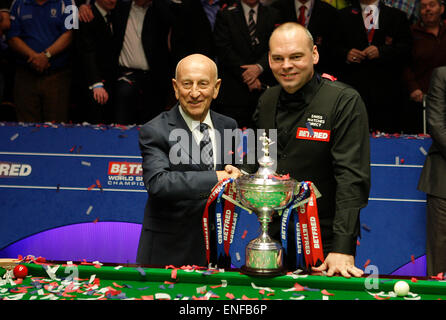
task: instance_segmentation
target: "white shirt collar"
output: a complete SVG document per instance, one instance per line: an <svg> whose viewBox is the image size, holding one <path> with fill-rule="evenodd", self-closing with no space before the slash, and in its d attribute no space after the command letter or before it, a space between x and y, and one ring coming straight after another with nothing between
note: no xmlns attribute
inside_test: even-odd
<svg viewBox="0 0 446 320"><path fill-rule="evenodd" d="M199 132L199 128L200 122L193 119L186 113L184 111L180 104L178 106L179 110L189 129L193 132L197 129ZM209 109L204 120L203 119L203 123L205 123L211 128L209 129L214 129L214 128L210 115L210 111Z"/></svg>
<svg viewBox="0 0 446 320"><path fill-rule="evenodd" d="M96 1L94 4L103 17L104 17L109 13L106 10L101 7L100 6Z"/></svg>
<svg viewBox="0 0 446 320"><path fill-rule="evenodd" d="M252 8L254 11L254 19L256 22L256 19L258 11L259 4L255 5L257 6L251 7L249 6L242 1L241 0L241 5L243 9L245 17L249 18L249 12ZM247 20L248 22L248 19Z"/></svg>
<svg viewBox="0 0 446 320"><path fill-rule="evenodd" d="M370 4L364 4L360 3L361 8L364 13L364 11L365 9L370 6L376 7L377 10L379 10L379 0L376 1Z"/></svg>
<svg viewBox="0 0 446 320"><path fill-rule="evenodd" d="M305 5L307 9L310 9L313 5L314 0L309 0L304 4L300 1L299 0L295 0L295 6L296 10L300 8L303 4L304 7Z"/></svg>

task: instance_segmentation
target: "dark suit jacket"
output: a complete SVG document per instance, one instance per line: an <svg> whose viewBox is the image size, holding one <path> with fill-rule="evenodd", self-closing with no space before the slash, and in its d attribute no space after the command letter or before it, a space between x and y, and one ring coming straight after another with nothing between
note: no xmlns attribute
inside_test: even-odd
<svg viewBox="0 0 446 320"><path fill-rule="evenodd" d="M215 59L215 47L211 25L201 3L201 0L183 0L179 3L172 2L171 7L175 18L172 27L171 44L174 66L180 60L186 56L195 53L200 53L207 56L212 59Z"/></svg>
<svg viewBox="0 0 446 320"><path fill-rule="evenodd" d="M342 61L342 71L338 78L358 90L364 100L369 113L370 127L386 132L398 132L400 124L397 123L404 95L402 77L403 68L407 65L411 50L412 38L406 14L402 11L379 3L379 28L375 30L373 40L371 44L377 47L379 51L379 58L370 60L366 59L359 63L346 63L347 53L353 48L364 50L368 45L367 31L364 26L360 4L347 7L340 11L342 34L342 40L337 48L337 53Z"/></svg>
<svg viewBox="0 0 446 320"><path fill-rule="evenodd" d="M195 142L190 131L180 113L178 105L163 113L141 127L139 141L143 159L143 172L144 182L148 190L149 197L146 205L137 258L138 263L158 265L207 265L202 227L202 217L206 202L212 188L218 181L215 171L206 171L203 165L193 161L189 151ZM215 128L220 134L223 141L224 129L234 129L238 126L235 120L211 111L211 118ZM170 161L169 154L171 150L178 150L177 138L169 139L170 133L176 137L176 133L186 135L186 142L182 139L181 158L183 163L175 164ZM217 151L217 156L220 160L216 170L224 170L223 158L225 153L222 149L225 143L221 142L221 149Z"/></svg>
<svg viewBox="0 0 446 320"><path fill-rule="evenodd" d="M76 48L82 69L83 78L85 87L91 86L93 84L99 82L104 81L108 84L114 80L116 76L116 65L113 56L109 53L113 52L113 36L103 17L95 5L90 5L94 16L94 19L88 23L80 22L79 26L79 30L76 34Z"/></svg>
<svg viewBox="0 0 446 320"><path fill-rule="evenodd" d="M339 35L339 14L338 10L329 4L321 0L315 0L308 25L308 29L312 35L314 42L317 46L320 57L319 61L315 68L319 73L328 73L337 76L338 71L336 57L333 53L333 46L337 43ZM281 23L290 22L297 22L297 18L295 4L295 0L277 0L270 5L279 10L280 14Z"/></svg>
<svg viewBox="0 0 446 320"><path fill-rule="evenodd" d="M432 144L430 148L419 180L418 189L428 194L442 198L446 198L446 109L446 67L441 67L434 69L426 100L426 110L428 130L432 138Z"/></svg>
<svg viewBox="0 0 446 320"><path fill-rule="evenodd" d="M171 85L170 81L173 74L173 70L170 65L170 56L168 48L168 35L172 21L172 17L166 0L153 0L146 13L143 25L141 39L146 58L154 78L158 80L152 84L155 86L154 91L159 93L153 98L165 100L167 92ZM119 56L123 46L125 33L128 19L131 7L132 1L122 1L117 4L113 21L114 32L115 36L114 54L115 64L118 65ZM165 101L157 101L162 104Z"/></svg>
<svg viewBox="0 0 446 320"><path fill-rule="evenodd" d="M278 12L273 8L264 6L260 4L258 12L256 30L256 35L259 41L258 45L252 47L247 24L240 2L238 0L234 5L221 10L217 15L214 32L219 68L219 75L222 79L221 91L219 97L223 106L237 106L252 105L254 110L260 92L256 91L250 92L247 85L243 83L242 74L244 69L240 68L241 65L258 63L263 67L264 71L260 77L260 81L265 84L270 85L275 84L275 80L270 70L268 62L268 43L270 35L278 23L279 19Z"/></svg>

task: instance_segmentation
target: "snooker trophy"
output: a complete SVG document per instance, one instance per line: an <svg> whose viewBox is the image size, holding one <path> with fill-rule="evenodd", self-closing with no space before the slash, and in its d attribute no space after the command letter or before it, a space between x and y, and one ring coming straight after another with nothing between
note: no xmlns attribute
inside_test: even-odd
<svg viewBox="0 0 446 320"><path fill-rule="evenodd" d="M272 168L275 162L269 155L269 148L271 141L264 132L262 137L261 137L264 155L258 160L259 168L255 174L248 175L244 175L235 180L236 193L238 202L255 213L261 226L260 235L249 242L246 248L246 259L245 264L241 269L243 273L255 276L277 276L283 274L284 270L283 261L283 249L280 243L272 239L268 233L269 224L272 220L273 215L279 210L285 208L292 200L297 191L299 185L297 181L287 176L280 176L274 172Z"/></svg>

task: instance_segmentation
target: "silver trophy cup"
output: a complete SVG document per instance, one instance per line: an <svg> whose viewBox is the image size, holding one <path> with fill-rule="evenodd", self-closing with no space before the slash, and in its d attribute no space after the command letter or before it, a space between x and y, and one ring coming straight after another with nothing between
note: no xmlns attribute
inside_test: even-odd
<svg viewBox="0 0 446 320"><path fill-rule="evenodd" d="M269 146L272 142L265 134L259 139L263 140L263 148L264 156L259 159L259 169L255 174L249 175L244 175L235 180L236 189L238 202L255 213L261 226L260 235L249 242L246 248L246 263L242 268L242 272L249 275L258 276L277 276L283 274L284 270L283 261L283 249L280 243L272 239L268 233L269 224L272 220L273 215L279 210L287 206L292 200L298 186L297 181L291 178L279 177L272 168L274 164L274 160L269 155Z"/></svg>

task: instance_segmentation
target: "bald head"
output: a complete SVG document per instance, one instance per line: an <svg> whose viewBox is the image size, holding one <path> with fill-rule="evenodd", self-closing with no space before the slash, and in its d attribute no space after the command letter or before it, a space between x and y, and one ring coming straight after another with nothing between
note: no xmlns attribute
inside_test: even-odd
<svg viewBox="0 0 446 320"><path fill-rule="evenodd" d="M274 30L271 35L269 40L269 44L270 50L272 44L274 45L277 41L281 41L283 38L294 39L302 39L302 38L306 40L311 51L314 45L314 41L312 36L308 29L297 23L292 22L288 22L281 25Z"/></svg>
<svg viewBox="0 0 446 320"><path fill-rule="evenodd" d="M196 66L200 66L200 68L204 68L208 69L210 78L217 81L218 77L218 71L215 62L206 56L201 54L193 54L188 56L187 56L178 62L175 73L175 79L179 80L178 79L180 75L185 68L193 68Z"/></svg>

